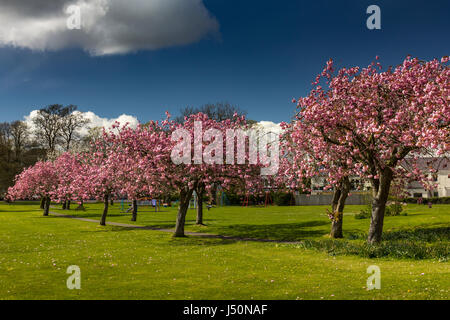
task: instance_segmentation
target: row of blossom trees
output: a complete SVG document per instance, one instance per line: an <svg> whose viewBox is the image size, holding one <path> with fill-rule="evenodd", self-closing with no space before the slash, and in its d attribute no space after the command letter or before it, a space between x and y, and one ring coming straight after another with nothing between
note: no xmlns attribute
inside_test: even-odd
<svg viewBox="0 0 450 320"><path fill-rule="evenodd" d="M58 201L81 201L93 198L104 201L104 211L100 223L105 226L109 200L123 194L134 201L132 220L136 220L138 198L155 197L175 192L180 196L175 236L184 236L185 217L193 192L197 192L199 200L197 223L202 223L201 196L216 184L226 188L230 186L245 193L261 191L269 182L272 187L284 186L290 189L308 189L304 182L313 177L325 176L334 193L331 218L332 224L331 237L342 238L343 213L345 202L350 190L350 177L357 176L371 182L373 196L371 222L368 234L368 243L377 243L381 241L385 208L393 181L419 180L430 186L429 173L416 164L419 158L429 155L444 155L450 151L450 93L448 57L427 62L407 57L401 66L383 72L379 63L375 62L366 68L344 68L335 73L331 59L313 84L314 88L308 96L295 100L299 110L294 121L282 124L282 157L278 174L273 178L261 177L260 172L265 165L260 156L257 162L250 162L251 153L245 152L245 159L237 159L238 149L249 148L249 140L240 145L237 137L232 138L233 157L223 162L223 155L230 150L226 138L229 131L247 129L245 118L237 115L232 119L216 121L201 113L189 116L182 122L170 120L170 114L165 121L152 121L135 129L117 124L92 146L90 152L78 154L65 153L54 161L40 162L22 172L9 192L10 199L38 197L45 199L44 214L48 214L51 199ZM173 161L181 158L188 161ZM197 123L201 123L200 134Z"/></svg>
<svg viewBox="0 0 450 320"><path fill-rule="evenodd" d="M100 224L105 226L110 199L126 196L133 201L132 221L136 221L137 211L137 199L148 197L158 198L163 195L177 192L179 196L179 206L176 224L175 236L184 236L185 218L193 192L197 190L208 191L214 183L226 188L231 185L243 192L250 189L257 191L263 188L265 180L260 177L261 161L254 164L233 162L225 164L219 156L226 153L226 138L228 130L246 129L247 125L244 117L236 116L233 120L216 121L208 118L205 114L200 113L189 117L182 123L170 120L170 114L164 122L152 121L135 129L115 123L110 131L104 131L103 138L95 142L89 152L77 154L64 153L53 161L40 162L22 172L16 179L15 185L9 189L8 196L11 200L41 197L45 199L44 215L48 215L50 200L62 202L95 199L105 202ZM190 160L180 163L174 162L174 156ZM202 131L199 136L195 123L201 123ZM199 224L202 220L201 216L196 219ZM194 161L191 161L191 154L195 154ZM216 142L216 147L212 148L212 142ZM195 162L199 154L202 159ZM200 207L198 214L203 214ZM235 160L238 153L234 153ZM180 145L187 148L179 148Z"/></svg>

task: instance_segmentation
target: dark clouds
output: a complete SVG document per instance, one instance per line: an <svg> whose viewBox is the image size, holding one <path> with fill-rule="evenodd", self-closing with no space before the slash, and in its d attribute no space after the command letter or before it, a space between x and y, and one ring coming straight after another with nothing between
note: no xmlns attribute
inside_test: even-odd
<svg viewBox="0 0 450 320"><path fill-rule="evenodd" d="M0 0L0 20L2 24L0 31L0 46L10 46L28 48L34 50L57 50L65 48L78 47L87 51L94 55L119 54L145 49L152 50L171 46L184 45L195 42L209 35L217 33L219 28L217 20L210 14L203 4L202 0L56 0ZM76 5L80 7L82 25L81 30L68 30L67 25L67 15L64 10L70 5Z"/></svg>

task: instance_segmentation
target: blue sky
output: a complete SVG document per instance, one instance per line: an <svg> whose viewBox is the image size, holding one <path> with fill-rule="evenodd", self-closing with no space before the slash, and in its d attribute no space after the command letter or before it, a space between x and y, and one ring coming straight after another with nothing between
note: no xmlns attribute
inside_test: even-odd
<svg viewBox="0 0 450 320"><path fill-rule="evenodd" d="M53 103L76 104L83 111L92 111L103 117L114 118L124 113L134 115L141 121L162 118L166 109L173 114L186 105L196 106L210 102L227 101L248 111L248 117L255 120L288 121L296 108L290 99L306 95L316 74L320 72L327 59L333 58L338 66L367 65L379 54L383 66L399 64L408 53L426 60L450 54L450 31L450 1L365 1L361 0L333 1L297 1L289 0L269 1L205 0L204 5L219 24L218 32L205 36L199 41L186 45L107 56L93 56L79 48L39 51L24 48L0 47L0 122L21 119L31 111ZM381 30L367 30L366 25L366 7L375 3L381 7Z"/></svg>

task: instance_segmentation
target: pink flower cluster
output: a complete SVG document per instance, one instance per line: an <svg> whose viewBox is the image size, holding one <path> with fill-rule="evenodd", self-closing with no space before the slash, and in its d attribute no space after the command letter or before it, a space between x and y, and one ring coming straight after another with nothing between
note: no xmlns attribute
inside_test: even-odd
<svg viewBox="0 0 450 320"><path fill-rule="evenodd" d="M292 100L297 103L298 113L295 120L289 124L283 124L284 129L283 150L288 156L281 162L283 178L291 183L292 187L307 187L302 184L303 179L321 175L326 177L330 188L338 183L343 177L353 175L358 176L378 184L381 177L387 168L392 169L395 176L423 181L429 188L429 172L417 165L421 158L446 155L450 150L450 70L447 64L449 59L445 57L440 60L424 61L408 56L400 66L382 71L380 63L374 62L363 70L358 67L340 69L335 75L332 60L328 61L323 71L316 79L313 89L308 96Z"/></svg>

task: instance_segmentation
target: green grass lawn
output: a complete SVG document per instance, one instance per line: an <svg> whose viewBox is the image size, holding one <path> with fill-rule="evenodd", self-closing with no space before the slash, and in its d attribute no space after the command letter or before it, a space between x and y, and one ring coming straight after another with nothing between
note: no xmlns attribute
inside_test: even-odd
<svg viewBox="0 0 450 320"><path fill-rule="evenodd" d="M0 299L450 299L450 263L444 259L368 258L351 254L333 255L324 251L304 249L294 245L191 237L175 239L165 232L109 226L103 227L93 223L51 216L45 218L36 204L17 203L12 205L0 203ZM205 212L206 227L195 226L195 211L189 210L186 230L240 237L294 241L328 241L329 223L324 207L288 207L248 208L234 207L214 208ZM450 205L435 205L432 210L425 206L407 205L408 216L386 217L385 230L388 238L394 241L406 234L408 242L425 242L428 247L438 242L448 251L448 232L450 225ZM354 219L352 215L359 211L360 206L347 206L344 223L345 238L340 243L362 243L370 221ZM175 225L175 208L166 208L156 214L152 209L143 207L138 213L138 225L170 228ZM81 290L69 290L66 286L66 267L77 264L81 270ZM367 268L372 264L381 268L381 290L366 290ZM101 204L87 204L87 212L64 211L54 208L50 210L99 220ZM120 213L120 204L115 204L107 221L130 223L130 214Z"/></svg>
<svg viewBox="0 0 450 320"><path fill-rule="evenodd" d="M293 241L326 236L330 230L330 222L326 213L327 206L287 206L253 207L226 206L208 210L204 209L204 222L207 226L195 226L196 210L192 209L188 210L186 221L186 230L225 235L266 239ZM450 205L434 205L432 209L424 205L408 204L404 210L409 216L386 217L384 230L388 232L414 228L429 228L450 227ZM154 208L146 206L140 207L138 211L138 218L136 222L130 222L131 214L122 212L122 205L116 202L114 206L110 206L107 221L110 221L164 228L174 228L176 218L177 208L161 208L161 212L155 212ZM346 207L344 215L344 232L346 237L353 237L367 232L370 223L369 219L354 219L354 214L358 213L364 206L351 205ZM61 210L59 205L54 206L51 211L93 219L100 219L103 208L103 203L86 204L87 211ZM129 208L125 205L125 209Z"/></svg>

